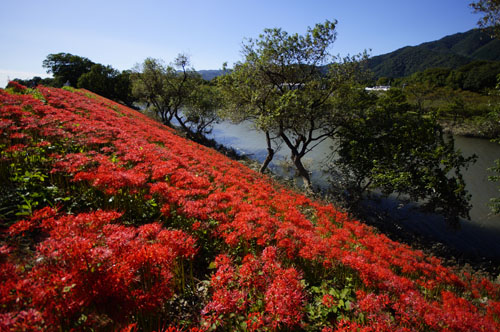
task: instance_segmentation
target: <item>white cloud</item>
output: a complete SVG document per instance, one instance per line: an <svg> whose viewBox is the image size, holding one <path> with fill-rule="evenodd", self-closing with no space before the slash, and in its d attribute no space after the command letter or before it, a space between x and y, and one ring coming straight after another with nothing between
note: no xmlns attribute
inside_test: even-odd
<svg viewBox="0 0 500 332"><path fill-rule="evenodd" d="M9 81L10 80L12 80L16 78L21 79L29 79L35 77L33 76L38 76L43 78L48 77L50 77L50 75L43 73L20 71L4 69L0 68L0 88L5 88Z"/></svg>

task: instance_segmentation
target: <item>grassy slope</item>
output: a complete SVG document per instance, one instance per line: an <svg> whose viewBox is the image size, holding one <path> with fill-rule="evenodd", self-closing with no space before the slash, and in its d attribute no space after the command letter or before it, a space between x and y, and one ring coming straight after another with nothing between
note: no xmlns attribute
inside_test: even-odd
<svg viewBox="0 0 500 332"><path fill-rule="evenodd" d="M0 329L23 330L95 329L100 330L137 328L150 331L173 325L208 329L223 328L229 330L268 330L291 329L312 330L415 331L495 331L500 329L500 290L497 284L468 275L459 276L441 265L440 261L391 240L327 204L316 202L273 183L267 178L214 151L176 136L171 130L130 109L85 91L68 91L41 87L35 92L17 86L17 94L0 90L0 134L2 186L7 194L2 201L4 234L0 244L0 277L6 281L0 288Z"/></svg>

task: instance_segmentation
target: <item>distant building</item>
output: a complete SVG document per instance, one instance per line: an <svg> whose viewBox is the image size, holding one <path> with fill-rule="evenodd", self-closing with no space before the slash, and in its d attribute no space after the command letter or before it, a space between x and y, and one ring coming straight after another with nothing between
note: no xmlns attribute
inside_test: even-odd
<svg viewBox="0 0 500 332"><path fill-rule="evenodd" d="M375 86L373 87L366 87L365 90L368 91L387 91L392 87L388 86Z"/></svg>

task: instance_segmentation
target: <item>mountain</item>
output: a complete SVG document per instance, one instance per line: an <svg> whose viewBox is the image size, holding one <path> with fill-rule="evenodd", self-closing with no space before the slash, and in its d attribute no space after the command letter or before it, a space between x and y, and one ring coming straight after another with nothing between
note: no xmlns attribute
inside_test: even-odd
<svg viewBox="0 0 500 332"><path fill-rule="evenodd" d="M201 75L203 79L209 81L218 76L220 76L224 74L224 70L198 70L197 72Z"/></svg>
<svg viewBox="0 0 500 332"><path fill-rule="evenodd" d="M450 35L436 41L426 42L416 46L407 46L386 54L375 56L368 60L368 68L374 72L376 78L383 77L389 77L394 78L408 76L416 72L423 71L430 68L443 68L456 69L477 60L481 60L500 61L500 40L492 38L488 33L478 29L473 29L466 32ZM223 70L200 70L199 72L205 80L210 80L223 74Z"/></svg>
<svg viewBox="0 0 500 332"><path fill-rule="evenodd" d="M477 29L473 29L466 32L454 34L435 41L423 43L417 46L407 46L386 54L380 55L373 57L368 60L368 67L374 72L376 77L401 77L410 75L416 72L430 68L441 67L455 69L476 60L485 60L500 61L500 40L494 39L487 33Z"/></svg>

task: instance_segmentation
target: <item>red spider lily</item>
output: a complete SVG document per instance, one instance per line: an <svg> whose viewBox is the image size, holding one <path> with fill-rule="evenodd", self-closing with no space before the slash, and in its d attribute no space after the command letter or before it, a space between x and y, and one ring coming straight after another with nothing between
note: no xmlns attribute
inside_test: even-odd
<svg viewBox="0 0 500 332"><path fill-rule="evenodd" d="M304 296L300 273L294 268L281 268L275 247L267 247L263 252L261 257L256 257L252 255L248 255L244 258L243 263L240 267L234 267L230 258L224 255L218 256L216 262L218 270L212 278L212 285L214 292L212 300L204 309L205 318L209 326L213 324L221 324L220 317L234 314L241 316L242 320L250 322L253 328L267 326L267 328L289 327L300 326L303 315ZM263 303L261 308L257 303Z"/></svg>
<svg viewBox="0 0 500 332"><path fill-rule="evenodd" d="M459 276L436 259L387 238L330 205L315 201L274 184L267 178L218 153L177 136L169 129L139 113L84 90L74 92L38 86L44 101L34 98L26 89L21 89L24 94L12 94L0 89L0 126L1 162L5 165L25 162L19 157L36 150L52 172L49 179L70 195L83 196L90 187L105 202L118 194L132 205L151 199L162 214L159 223L154 218L141 227L123 226L121 222L130 207L126 204L114 207L120 211L98 211L105 206L94 205L87 207L87 213L67 216L65 206L59 211L42 206L32 217L14 224L0 241L1 280L8 280L0 285L0 327L22 330L31 322L35 328L70 329L75 322L98 329L133 327L138 314L160 315L166 302L183 288L182 261L196 258L195 242L208 259L216 261L217 270L210 277L211 291L203 313L206 322L230 329L245 325L248 330L266 330L307 327L310 319L304 311L310 286L323 278L342 285L349 278L354 281L353 309L329 320L331 330L390 331L463 330L500 331L500 290L498 284L468 275ZM41 237L32 255L24 255L8 241L37 232ZM325 296L324 305L336 305L334 299Z"/></svg>
<svg viewBox="0 0 500 332"><path fill-rule="evenodd" d="M42 317L47 329L58 326L70 327L78 316L83 314L96 320L85 323L92 327L105 316L119 324L128 320L134 312L146 313L161 310L163 303L176 292L175 279L182 278L175 269L182 259L191 259L196 252L194 239L177 230L170 231L162 228L160 224L150 224L135 228L127 227L111 223L122 215L120 213L99 211L91 214L84 214L54 218L50 210L36 215L28 222L38 225L49 236L38 245L35 266L19 278L11 265L4 263L1 272L8 275L13 284L2 286L1 291L17 290L17 297L26 301L29 310L34 310ZM26 227L22 221L23 226L14 225L11 229L11 233L17 233ZM5 326L16 326L16 320ZM6 296L2 301L12 301Z"/></svg>

